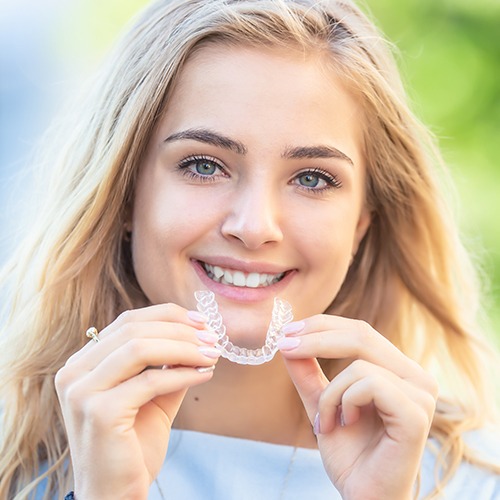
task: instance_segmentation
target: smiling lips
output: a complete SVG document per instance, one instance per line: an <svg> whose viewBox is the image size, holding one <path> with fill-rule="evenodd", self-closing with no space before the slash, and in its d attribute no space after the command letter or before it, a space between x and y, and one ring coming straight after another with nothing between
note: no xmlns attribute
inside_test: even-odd
<svg viewBox="0 0 500 500"><path fill-rule="evenodd" d="M204 262L200 262L202 266L209 278L218 283L240 287L256 288L269 286L282 280L286 273L283 272L275 274L251 272L247 273L237 270L229 269L214 265L209 264Z"/></svg>

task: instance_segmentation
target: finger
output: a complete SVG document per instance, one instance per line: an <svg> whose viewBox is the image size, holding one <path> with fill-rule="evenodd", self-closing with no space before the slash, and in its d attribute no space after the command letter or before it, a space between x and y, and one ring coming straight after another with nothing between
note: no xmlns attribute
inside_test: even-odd
<svg viewBox="0 0 500 500"><path fill-rule="evenodd" d="M167 339L132 339L111 353L105 358L93 369L89 373L87 377L87 383L96 390L107 390L133 377L149 368L166 366L207 367L213 365L220 356L221 352L216 347L200 346L185 342Z"/></svg>
<svg viewBox="0 0 500 500"><path fill-rule="evenodd" d="M207 318L202 314L197 311L189 311L179 305L172 303L160 304L138 309L128 310L120 314L115 321L101 332L101 337L105 337L117 328L129 323L156 321L166 322L181 323L197 328L203 328L206 324Z"/></svg>
<svg viewBox="0 0 500 500"><path fill-rule="evenodd" d="M435 390L435 386L428 377L423 377L423 369L417 363L406 356L386 338L364 321L355 320L329 315L317 315L300 322L304 325L299 332L287 333L287 327L283 328L286 335L285 340L290 339L282 353L287 359L317 358L336 359L348 358L353 359L362 359L389 369L401 377L407 379L414 379L420 384L426 384L426 388ZM293 330L295 325L291 323L289 328ZM294 338L295 344L290 340ZM282 340L278 345L282 346Z"/></svg>
<svg viewBox="0 0 500 500"><path fill-rule="evenodd" d="M185 395L185 391L191 387L207 382L213 376L213 372L200 372L194 368L184 367L180 367L163 370L159 369L147 370L106 392L106 401L112 401L119 412L123 407L137 410L154 399L168 417L171 424Z"/></svg>
<svg viewBox="0 0 500 500"><path fill-rule="evenodd" d="M160 304L138 309L124 311L109 325L99 333L99 340L103 340L117 331L126 329L126 325L130 325L136 323L159 322L165 323L165 322L182 324L190 326L196 329L207 329L206 322L207 318L202 314L197 311L189 311L173 303ZM95 345L95 341L90 341L79 351L71 356L68 361L72 362L77 359Z"/></svg>
<svg viewBox="0 0 500 500"><path fill-rule="evenodd" d="M393 389L397 389L396 395L404 393L406 398L421 408L427 415L430 423L435 409L436 399L433 395L415 385L400 378L389 370L362 360L357 360L335 377L322 394L319 403L319 410L321 417L321 428L323 432L330 432L336 425L336 416L338 408L342 407L342 417L344 422L356 422L359 416L359 407L350 405L345 397L349 390L359 382L373 378L386 382L386 389L388 393Z"/></svg>
<svg viewBox="0 0 500 500"><path fill-rule="evenodd" d="M284 358L285 365L291 378L304 405L310 421L313 425L318 410L318 406L321 395L323 391L329 382L316 359L288 359Z"/></svg>
<svg viewBox="0 0 500 500"><path fill-rule="evenodd" d="M77 353L68 359L67 364L79 362L81 370L90 370L102 361L102 359L125 343L137 338L144 338L181 340L195 344L200 345L207 343L210 337L213 344L216 342L216 335L206 330L195 329L191 326L180 323L156 321L125 323L106 338L96 344L93 340Z"/></svg>
<svg viewBox="0 0 500 500"><path fill-rule="evenodd" d="M194 368L180 367L166 370L158 369L147 370L119 385L106 391L95 391L84 377L74 382L68 387L63 388L59 387L58 394L63 409L69 409L77 421L85 421L92 422L94 430L113 428L115 422L130 418L133 420L139 409L149 402L155 400L157 404L168 417L170 426L188 388L208 381L212 376L212 372L201 373ZM113 405L108 405L109 401L113 401Z"/></svg>
<svg viewBox="0 0 500 500"><path fill-rule="evenodd" d="M373 376L361 379L348 388L342 396L342 403L343 421L345 425L351 425L356 422L360 411L372 404L384 425L386 434L393 440L397 442L408 442L414 439L421 442L422 436L426 437L431 424L429 416L422 407L415 403L400 387L389 384L387 380L378 376Z"/></svg>

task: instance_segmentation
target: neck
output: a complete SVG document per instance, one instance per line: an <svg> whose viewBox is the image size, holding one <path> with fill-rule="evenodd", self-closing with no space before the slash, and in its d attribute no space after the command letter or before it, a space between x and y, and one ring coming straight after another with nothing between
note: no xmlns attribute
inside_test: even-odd
<svg viewBox="0 0 500 500"><path fill-rule="evenodd" d="M221 358L210 382L189 389L174 423L177 428L273 443L312 448L316 448L316 440L312 432L310 423L297 393L282 361L281 356L277 355L271 362L256 366L238 365Z"/></svg>

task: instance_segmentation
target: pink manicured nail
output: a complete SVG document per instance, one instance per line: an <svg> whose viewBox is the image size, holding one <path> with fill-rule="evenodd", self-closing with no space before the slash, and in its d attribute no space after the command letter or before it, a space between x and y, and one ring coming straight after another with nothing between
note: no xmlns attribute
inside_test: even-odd
<svg viewBox="0 0 500 500"><path fill-rule="evenodd" d="M221 356L221 352L216 348L214 347L202 346L198 348L201 354L202 354L207 357L212 359L216 359L220 357Z"/></svg>
<svg viewBox="0 0 500 500"><path fill-rule="evenodd" d="M284 337L279 340L278 339L277 345L278 349L282 351L287 351L292 350L296 348L300 345L301 341L299 338L289 337Z"/></svg>
<svg viewBox="0 0 500 500"><path fill-rule="evenodd" d="M297 322L292 322L287 324L283 326L281 330L284 335L291 335L300 333L305 327L305 322L303 321L295 321Z"/></svg>
<svg viewBox="0 0 500 500"><path fill-rule="evenodd" d="M320 417L319 413L316 413L313 425L313 431L316 436L320 434L321 433L320 424Z"/></svg>
<svg viewBox="0 0 500 500"><path fill-rule="evenodd" d="M196 367L196 370L200 373L209 373L214 371L215 369L215 365L210 365L212 366L202 367Z"/></svg>
<svg viewBox="0 0 500 500"><path fill-rule="evenodd" d="M209 320L208 319L205 315L197 311L192 310L194 311L188 311L187 315L189 319L190 319L195 322L200 323L205 323Z"/></svg>
<svg viewBox="0 0 500 500"><path fill-rule="evenodd" d="M208 344L214 344L216 343L218 339L218 335L217 334L210 331L204 330L198 330L196 333L197 338L203 342L207 343Z"/></svg>

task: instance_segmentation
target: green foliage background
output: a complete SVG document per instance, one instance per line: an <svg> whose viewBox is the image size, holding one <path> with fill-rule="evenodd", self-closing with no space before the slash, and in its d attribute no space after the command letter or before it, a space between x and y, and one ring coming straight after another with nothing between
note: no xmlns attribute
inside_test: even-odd
<svg viewBox="0 0 500 500"><path fill-rule="evenodd" d="M482 266L489 284L490 300L485 304L492 317L498 339L500 340L500 328L496 327L500 321L500 225L498 216L500 211L500 34L500 0L376 0L364 0L362 6L369 12L394 45L407 88L417 113L437 136L457 186L459 199L458 207L460 221L466 243ZM75 3L75 10L71 20L62 27L56 44L59 50L64 49L74 59L93 61L98 59L135 12L149 2L143 0L87 0ZM60 35L67 39L61 45Z"/></svg>
<svg viewBox="0 0 500 500"><path fill-rule="evenodd" d="M366 2L385 33L398 46L401 68L418 114L437 136L457 187L459 199L459 218L466 245L476 256L484 271L489 296L485 305L490 313L496 338L500 340L500 262L500 53L500 0L490 0L370 0Z"/></svg>

